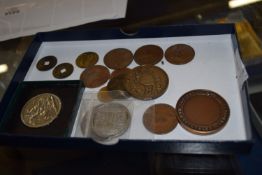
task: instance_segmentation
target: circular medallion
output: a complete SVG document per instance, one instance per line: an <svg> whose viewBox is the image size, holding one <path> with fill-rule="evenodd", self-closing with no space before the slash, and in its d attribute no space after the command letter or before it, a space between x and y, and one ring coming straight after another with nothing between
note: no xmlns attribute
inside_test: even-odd
<svg viewBox="0 0 262 175"><path fill-rule="evenodd" d="M54 56L48 56L41 58L37 63L36 67L37 67L38 70L42 71L46 71L52 69L57 63L57 58Z"/></svg>
<svg viewBox="0 0 262 175"><path fill-rule="evenodd" d="M96 139L102 140L106 140L118 137L125 133L128 128L129 128L131 120L131 117L129 111L124 105L117 103L105 103L94 107L91 118L91 128L94 134L97 138Z"/></svg>
<svg viewBox="0 0 262 175"><path fill-rule="evenodd" d="M194 50L191 46L184 44L175 44L177 45L170 46L165 52L165 56L166 60L172 64L176 64L178 65L185 64L189 62L193 59L195 55L195 51Z"/></svg>
<svg viewBox="0 0 262 175"><path fill-rule="evenodd" d="M84 70L81 74L80 78L84 83L86 87L90 88L94 88L98 87L102 85L107 81L108 81L109 77L110 77L110 73L108 69L104 66L100 65L94 65Z"/></svg>
<svg viewBox="0 0 262 175"><path fill-rule="evenodd" d="M44 93L33 97L29 100L26 102L21 111L21 120L23 124L29 127L33 128L37 128L45 126L50 124L57 117L60 112L61 108L61 101L59 97L53 94L49 93Z"/></svg>
<svg viewBox="0 0 262 175"><path fill-rule="evenodd" d="M149 100L154 99L162 95L166 90L167 89L169 80L168 81L168 76L165 71L158 67L150 65L143 65L145 66L140 66L136 67L128 73L125 77L124 82L124 86L128 93L132 96L139 99L144 100Z"/></svg>
<svg viewBox="0 0 262 175"><path fill-rule="evenodd" d="M163 52L162 48L156 45L145 45L137 49L134 55L134 59L137 64L141 65L145 65L149 64L150 65L154 65L161 61L161 60L163 57Z"/></svg>
<svg viewBox="0 0 262 175"><path fill-rule="evenodd" d="M104 57L104 62L106 66L112 69L121 69L127 67L133 60L133 55L131 51L127 49L123 48L119 48L109 51Z"/></svg>
<svg viewBox="0 0 262 175"><path fill-rule="evenodd" d="M74 69L73 65L69 63L63 63L58 65L54 68L53 72L53 76L58 79L62 79L67 77L71 75Z"/></svg>
<svg viewBox="0 0 262 175"><path fill-rule="evenodd" d="M158 134L166 134L173 130L177 125L178 121L177 120L177 113L175 109L171 106L167 104L156 104L151 106L145 111L145 112L143 116L143 123L146 129L153 133Z"/></svg>
<svg viewBox="0 0 262 175"><path fill-rule="evenodd" d="M94 65L98 62L99 57L97 53L93 52L86 52L81 54L77 57L76 61L76 65L81 68L87 68Z"/></svg>
<svg viewBox="0 0 262 175"><path fill-rule="evenodd" d="M227 103L221 96L214 92L207 90L192 90L183 95L178 101L176 107L178 115L178 120L183 127L190 132L196 134L201 134L203 135L215 133L223 128L229 119L230 111L229 107Z"/></svg>

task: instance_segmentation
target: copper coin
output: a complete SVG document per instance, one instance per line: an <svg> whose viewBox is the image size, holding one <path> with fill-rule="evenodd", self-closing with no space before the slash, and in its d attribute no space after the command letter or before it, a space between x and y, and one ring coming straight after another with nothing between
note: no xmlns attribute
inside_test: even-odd
<svg viewBox="0 0 262 175"><path fill-rule="evenodd" d="M175 109L171 106L167 104L157 104L150 106L145 112L143 116L143 123L146 129L153 133L158 134L164 134L168 133L174 129L177 125L178 121L177 120L177 113Z"/></svg>
<svg viewBox="0 0 262 175"><path fill-rule="evenodd" d="M132 70L128 68L121 68L123 69L118 69L113 71L110 76L110 80L111 79L120 75L125 74L126 74Z"/></svg>
<svg viewBox="0 0 262 175"><path fill-rule="evenodd" d="M87 68L94 65L98 62L98 58L99 58L98 54L94 52L86 52L81 54L77 57L76 61L76 65L81 68Z"/></svg>
<svg viewBox="0 0 262 175"><path fill-rule="evenodd" d="M169 80L168 81L168 76L165 71L160 68L156 66L150 65L143 65L145 66L140 66L136 67L132 70L125 76L124 83L125 88L130 95L136 98L143 100L147 100L154 99L162 95L166 90L167 89Z"/></svg>
<svg viewBox="0 0 262 175"><path fill-rule="evenodd" d="M73 65L69 63L63 63L58 65L54 68L53 72L53 76L58 79L62 79L67 77L71 75L74 69Z"/></svg>
<svg viewBox="0 0 262 175"><path fill-rule="evenodd" d="M121 69L127 67L133 60L133 55L131 51L127 49L123 48L119 48L109 51L104 57L104 62L106 66L112 69Z"/></svg>
<svg viewBox="0 0 262 175"><path fill-rule="evenodd" d="M111 79L108 83L107 87L110 92L112 97L115 99L119 99L128 98L129 96L129 95L126 91L124 84L124 80L126 75L124 74L120 74L122 75L119 75Z"/></svg>
<svg viewBox="0 0 262 175"><path fill-rule="evenodd" d="M170 46L165 52L165 56L166 60L172 64L178 64L176 65L185 64L189 62L194 58L195 54L194 50L191 46L184 44L175 44L177 45Z"/></svg>
<svg viewBox="0 0 262 175"><path fill-rule="evenodd" d="M54 56L47 56L42 58L38 61L38 62L36 66L38 70L42 71L46 71L52 69L57 63L57 58Z"/></svg>
<svg viewBox="0 0 262 175"><path fill-rule="evenodd" d="M109 102L113 100L112 95L111 97L110 92L106 86L104 87L102 87L99 91L97 95L98 100L102 102Z"/></svg>
<svg viewBox="0 0 262 175"><path fill-rule="evenodd" d="M229 118L230 112L229 106L225 100L218 94L214 92L207 90L192 90L183 95L178 101L176 107L178 114L178 119L181 125L187 130L195 134L199 134L204 135L211 134L217 132L223 128L226 124Z"/></svg>
<svg viewBox="0 0 262 175"><path fill-rule="evenodd" d="M105 66L99 65L94 65L84 70L81 74L80 78L84 83L86 87L90 88L94 88L98 87L102 85L106 82L108 81L110 74L109 70Z"/></svg>
<svg viewBox="0 0 262 175"><path fill-rule="evenodd" d="M145 65L149 64L150 65L154 65L161 61L161 60L163 57L163 52L162 48L156 45L145 45L137 49L134 55L134 59L137 64L141 65Z"/></svg>

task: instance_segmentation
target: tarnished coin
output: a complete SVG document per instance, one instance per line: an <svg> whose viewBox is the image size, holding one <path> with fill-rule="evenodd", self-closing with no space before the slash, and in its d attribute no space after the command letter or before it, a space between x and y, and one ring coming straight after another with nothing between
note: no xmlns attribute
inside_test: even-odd
<svg viewBox="0 0 262 175"><path fill-rule="evenodd" d="M158 134L164 134L168 133L174 129L177 125L178 121L177 120L177 113L175 109L171 106L167 104L157 104L150 106L145 112L143 116L143 123L146 129L153 133Z"/></svg>
<svg viewBox="0 0 262 175"><path fill-rule="evenodd" d="M147 100L154 99L162 95L166 90L167 89L169 80L168 81L168 76L165 71L158 67L150 65L146 65L142 66L139 66L135 68L125 76L124 83L125 88L130 95L136 98L143 100Z"/></svg>
<svg viewBox="0 0 262 175"><path fill-rule="evenodd" d="M133 60L133 55L131 51L127 49L123 48L119 48L109 51L104 57L104 62L106 66L112 69L121 69L127 67Z"/></svg>
<svg viewBox="0 0 262 175"><path fill-rule="evenodd" d="M57 63L57 58L54 56L48 56L41 58L37 63L36 67L37 67L38 70L42 71L46 71L52 69Z"/></svg>
<svg viewBox="0 0 262 175"><path fill-rule="evenodd" d="M120 75L125 74L127 74L132 70L128 68L121 68L123 69L118 69L113 71L110 76L110 80L111 79Z"/></svg>
<svg viewBox="0 0 262 175"><path fill-rule="evenodd" d="M108 84L107 85L108 90L110 91L111 95L114 99L121 99L125 98L124 99L129 97L129 95L126 91L124 84L124 79L126 75L124 74L120 74L122 75L119 75L109 80Z"/></svg>
<svg viewBox="0 0 262 175"><path fill-rule="evenodd" d="M194 50L191 46L184 44L175 44L177 45L170 46L165 52L165 57L167 61L173 64L178 64L176 65L185 64L189 62L194 58L195 54Z"/></svg>
<svg viewBox="0 0 262 175"><path fill-rule="evenodd" d="M90 88L94 88L98 87L102 85L107 81L108 81L109 77L110 77L110 73L108 69L104 66L100 65L94 65L84 70L81 74L80 78L84 83L86 87Z"/></svg>
<svg viewBox="0 0 262 175"><path fill-rule="evenodd" d="M45 126L50 124L53 120L57 118L59 113L60 113L61 107L61 101L59 97L54 94L48 93L44 93L33 97L29 100L26 102L21 111L21 120L23 124L29 127L33 128L37 128Z"/></svg>
<svg viewBox="0 0 262 175"><path fill-rule="evenodd" d="M111 97L110 92L107 87L102 87L99 91L97 95L98 100L102 102L109 102L113 100L112 95Z"/></svg>
<svg viewBox="0 0 262 175"><path fill-rule="evenodd" d="M91 118L91 128L94 134L97 138L96 139L102 140L106 140L118 137L126 132L130 125L131 120L131 116L128 109L123 105L118 103L105 103L94 107Z"/></svg>
<svg viewBox="0 0 262 175"><path fill-rule="evenodd" d="M93 52L86 52L81 54L77 57L76 61L76 65L81 68L87 68L94 65L98 62L99 57L97 53Z"/></svg>
<svg viewBox="0 0 262 175"><path fill-rule="evenodd" d="M178 120L183 127L190 132L197 134L205 135L214 133L222 129L226 124L229 118L230 112L229 106L225 100L221 96L214 92L207 90L192 90L183 95L178 101L176 107L178 114Z"/></svg>
<svg viewBox="0 0 262 175"><path fill-rule="evenodd" d="M74 69L73 65L69 63L63 63L58 65L54 68L53 72L53 76L58 79L62 79L67 77L71 75Z"/></svg>
<svg viewBox="0 0 262 175"><path fill-rule="evenodd" d="M161 60L163 57L163 52L162 48L156 45L145 45L137 49L134 55L134 59L137 64L141 65L145 65L149 64L150 65L154 65L161 61Z"/></svg>

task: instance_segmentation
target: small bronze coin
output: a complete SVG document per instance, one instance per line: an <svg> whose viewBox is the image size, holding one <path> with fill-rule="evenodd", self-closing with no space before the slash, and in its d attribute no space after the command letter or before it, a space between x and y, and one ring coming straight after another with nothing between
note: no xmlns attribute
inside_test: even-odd
<svg viewBox="0 0 262 175"><path fill-rule="evenodd" d="M23 124L29 127L33 128L37 128L42 127L48 125L55 119L56 119L61 109L61 101L59 97L54 94L48 93L44 93L33 97L29 100L26 102L21 111L21 120Z"/></svg>
<svg viewBox="0 0 262 175"><path fill-rule="evenodd" d="M154 65L161 61L161 60L163 57L163 52L162 48L156 45L145 45L137 49L134 55L134 59L137 64L141 65L145 65L149 64L150 65Z"/></svg>
<svg viewBox="0 0 262 175"><path fill-rule="evenodd" d="M136 98L143 100L149 100L154 99L160 96L165 93L166 89L167 89L169 80L168 81L168 76L165 71L160 68L156 66L150 65L143 65L145 66L140 66L136 67L132 70L125 76L124 83L125 88L130 95Z"/></svg>
<svg viewBox="0 0 262 175"><path fill-rule="evenodd" d="M73 65L69 63L63 63L58 65L54 68L53 72L53 76L58 79L62 79L67 77L71 75L74 69Z"/></svg>
<svg viewBox="0 0 262 175"><path fill-rule="evenodd" d="M146 129L153 133L158 134L166 134L173 130L177 125L178 121L177 120L177 113L175 109L171 106L167 104L156 104L151 106L145 111L145 112L143 116L143 123Z"/></svg>
<svg viewBox="0 0 262 175"><path fill-rule="evenodd" d="M81 74L80 78L84 83L86 87L90 88L94 88L98 87L102 85L106 82L107 82L110 76L110 74L109 70L105 66L99 65L94 65L84 70Z"/></svg>
<svg viewBox="0 0 262 175"><path fill-rule="evenodd" d="M183 127L190 132L196 134L204 135L211 134L217 132L223 128L226 124L229 118L230 112L229 106L225 100L221 96L216 93L212 91L206 90L193 90L184 94L178 101L176 107L178 115L178 120Z"/></svg>
<svg viewBox="0 0 262 175"><path fill-rule="evenodd" d="M111 79L120 75L125 74L126 74L132 70L128 68L121 68L123 69L118 69L113 71L110 76L110 80Z"/></svg>
<svg viewBox="0 0 262 175"><path fill-rule="evenodd" d="M52 69L57 63L57 58L54 56L48 56L41 58L37 63L36 67L37 67L38 70L42 71L46 71Z"/></svg>
<svg viewBox="0 0 262 175"><path fill-rule="evenodd" d="M77 57L76 61L76 65L81 68L87 68L94 65L98 62L98 58L99 58L98 54L94 52L86 52L81 54Z"/></svg>
<svg viewBox="0 0 262 175"><path fill-rule="evenodd" d="M102 87L99 91L97 95L98 100L102 102L109 102L113 100L112 95L111 97L110 92L106 86L104 87Z"/></svg>
<svg viewBox="0 0 262 175"><path fill-rule="evenodd" d="M104 57L104 62L106 66L112 69L121 69L127 67L133 60L133 55L131 51L127 49L123 48L119 48L109 51Z"/></svg>
<svg viewBox="0 0 262 175"><path fill-rule="evenodd" d="M177 45L170 46L165 52L165 56L166 60L172 64L176 64L178 65L185 64L189 62L194 58L195 54L194 50L191 46L184 44L175 44Z"/></svg>
<svg viewBox="0 0 262 175"><path fill-rule="evenodd" d="M120 74L122 75L119 75L111 79L108 83L107 87L110 92L111 96L115 99L124 99L129 97L129 95L126 91L124 84L124 80L126 75L124 74Z"/></svg>

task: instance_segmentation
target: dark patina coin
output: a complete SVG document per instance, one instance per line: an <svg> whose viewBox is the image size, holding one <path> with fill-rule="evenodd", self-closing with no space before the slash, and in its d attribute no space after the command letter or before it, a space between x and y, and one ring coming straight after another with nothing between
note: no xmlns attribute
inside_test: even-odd
<svg viewBox="0 0 262 175"><path fill-rule="evenodd" d="M41 58L37 63L36 67L37 67L38 70L42 71L46 71L52 69L57 63L57 58L54 56L48 56Z"/></svg>
<svg viewBox="0 0 262 175"><path fill-rule="evenodd" d="M67 77L71 75L74 69L73 65L69 63L63 63L58 65L54 68L53 72L53 76L58 79L62 79Z"/></svg>
<svg viewBox="0 0 262 175"><path fill-rule="evenodd" d="M225 100L221 96L214 92L207 90L192 90L183 95L178 101L176 107L178 115L178 120L182 127L183 127L190 132L196 134L204 135L211 134L217 132L223 128L226 124L229 118L230 112L229 106Z"/></svg>
<svg viewBox="0 0 262 175"><path fill-rule="evenodd" d="M153 133L158 134L166 134L173 130L177 125L178 121L177 120L177 113L175 109L171 106L167 104L156 104L151 106L145 111L145 112L143 116L143 123L146 129Z"/></svg>
<svg viewBox="0 0 262 175"><path fill-rule="evenodd" d="M127 49L123 48L119 48L109 51L104 57L104 62L106 66L112 69L121 69L127 67L133 60L133 55L131 51Z"/></svg>
<svg viewBox="0 0 262 175"><path fill-rule="evenodd" d="M136 67L132 70L125 76L124 83L125 88L130 95L136 98L143 100L149 100L154 99L162 95L166 90L167 89L169 80L168 81L168 76L165 71L160 68L156 66L148 65L143 65L145 66L140 66Z"/></svg>
<svg viewBox="0 0 262 175"><path fill-rule="evenodd" d="M161 61L161 60L163 57L163 52L162 48L156 45L145 45L137 49L134 55L134 59L137 64L141 65L145 65L149 64L150 65L154 65Z"/></svg>
<svg viewBox="0 0 262 175"><path fill-rule="evenodd" d="M86 87L90 88L94 88L98 87L102 85L107 81L108 81L109 77L110 77L110 73L108 69L104 66L100 65L94 65L84 70L81 74L80 78L84 83Z"/></svg>
<svg viewBox="0 0 262 175"><path fill-rule="evenodd" d="M165 57L167 61L173 64L178 64L176 65L185 64L189 62L194 58L195 54L194 50L191 46L184 44L175 44L177 45L170 46L165 52Z"/></svg>
<svg viewBox="0 0 262 175"><path fill-rule="evenodd" d="M81 54L77 57L76 61L76 65L81 68L87 68L94 65L98 62L98 58L99 58L98 54L94 52L86 52Z"/></svg>

